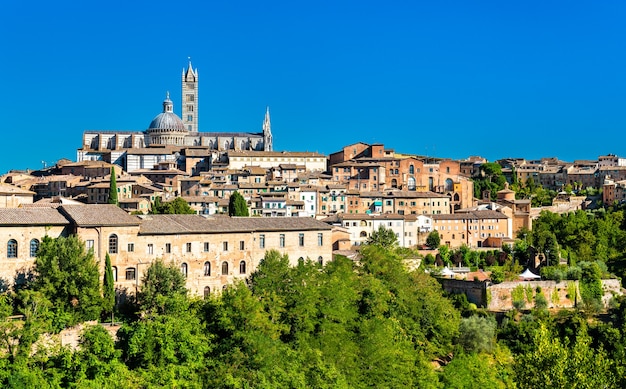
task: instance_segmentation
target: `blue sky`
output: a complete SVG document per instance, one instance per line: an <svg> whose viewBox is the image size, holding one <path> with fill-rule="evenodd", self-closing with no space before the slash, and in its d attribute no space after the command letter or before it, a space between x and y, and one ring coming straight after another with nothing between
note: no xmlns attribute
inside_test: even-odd
<svg viewBox="0 0 626 389"><path fill-rule="evenodd" d="M189 56L199 71L199 122L201 131L260 131L266 104L270 106L275 150L331 152L353 142L382 143L398 152L460 159L477 154L492 160L505 157L591 159L609 152L626 157L626 3L622 1L581 2L575 1L528 1L524 2L482 1L278 1L185 1L177 8L172 1L49 2L8 0L1 8L0 29L3 38L0 68L2 131L0 173L13 169L36 169L65 157L74 160L85 130L144 130L157 113L168 90L180 116L180 76Z"/></svg>

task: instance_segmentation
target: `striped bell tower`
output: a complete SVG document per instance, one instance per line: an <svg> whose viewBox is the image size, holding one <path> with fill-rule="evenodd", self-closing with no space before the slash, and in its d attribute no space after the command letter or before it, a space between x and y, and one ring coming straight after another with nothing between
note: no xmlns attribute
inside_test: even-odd
<svg viewBox="0 0 626 389"><path fill-rule="evenodd" d="M196 68L195 71L192 67L191 59L189 58L188 68L182 70L182 113L181 118L187 131L191 133L198 133L198 72Z"/></svg>

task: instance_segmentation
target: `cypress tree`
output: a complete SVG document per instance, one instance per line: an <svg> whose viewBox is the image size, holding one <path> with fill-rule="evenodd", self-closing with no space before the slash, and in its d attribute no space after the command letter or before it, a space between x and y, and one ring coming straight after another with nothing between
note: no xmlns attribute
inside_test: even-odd
<svg viewBox="0 0 626 389"><path fill-rule="evenodd" d="M235 191L231 196L229 200L229 216L249 216L248 208L245 200L242 195Z"/></svg>
<svg viewBox="0 0 626 389"><path fill-rule="evenodd" d="M110 184L108 202L109 204L113 204L118 205L118 199L117 188L115 171L114 167L111 167Z"/></svg>
<svg viewBox="0 0 626 389"><path fill-rule="evenodd" d="M103 282L103 309L104 313L111 313L111 319L113 323L113 314L115 303L115 299L114 280L110 257L107 252L105 259L105 270Z"/></svg>

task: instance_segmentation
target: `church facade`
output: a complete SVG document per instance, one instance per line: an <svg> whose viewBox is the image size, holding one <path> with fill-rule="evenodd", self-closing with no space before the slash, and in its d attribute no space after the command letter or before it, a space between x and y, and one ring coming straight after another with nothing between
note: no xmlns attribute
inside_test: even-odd
<svg viewBox="0 0 626 389"><path fill-rule="evenodd" d="M100 160L119 165L129 172L141 169L152 169L157 165L162 164L179 166L184 164L186 156L194 156L194 162L200 155L204 159L198 168L194 167L186 169L191 173L206 169L213 160L230 151L273 151L269 106L266 110L261 132L200 132L198 121L199 117L198 100L198 70L193 68L190 60L188 68L183 70L181 79L182 91L182 118L174 113L174 105L167 94L162 106L162 112L155 116L145 131L96 131L89 130L84 132L82 146L77 151L77 161Z"/></svg>

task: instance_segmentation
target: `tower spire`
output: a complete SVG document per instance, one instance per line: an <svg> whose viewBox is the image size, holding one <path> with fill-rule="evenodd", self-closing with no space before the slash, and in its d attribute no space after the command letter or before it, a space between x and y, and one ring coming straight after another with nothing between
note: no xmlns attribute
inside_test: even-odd
<svg viewBox="0 0 626 389"><path fill-rule="evenodd" d="M265 151L273 151L272 138L271 128L270 115L269 106L266 106L266 111L264 120L263 125L264 150Z"/></svg>

